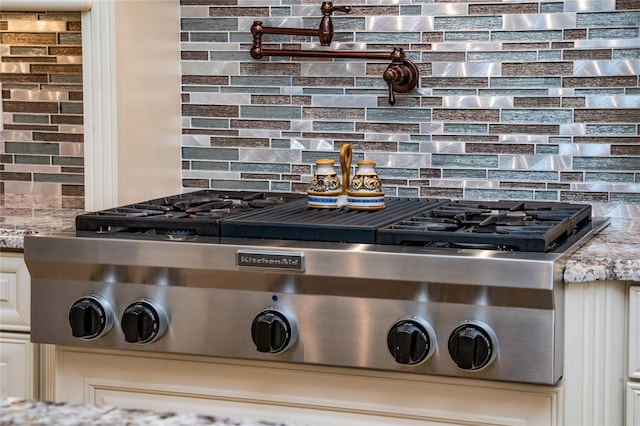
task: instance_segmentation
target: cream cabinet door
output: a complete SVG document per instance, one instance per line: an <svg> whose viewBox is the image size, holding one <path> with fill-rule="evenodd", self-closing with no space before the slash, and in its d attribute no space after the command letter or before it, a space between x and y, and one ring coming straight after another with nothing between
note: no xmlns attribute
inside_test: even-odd
<svg viewBox="0 0 640 426"><path fill-rule="evenodd" d="M628 376L633 379L640 380L640 286L631 286L629 290L629 331L628 342L629 347L628 352Z"/></svg>
<svg viewBox="0 0 640 426"><path fill-rule="evenodd" d="M412 375L252 361L241 361L215 358L183 357L115 351L82 350L78 348L56 347L56 400L131 408L230 416L234 418L318 425L431 425L439 424L556 425L562 416L560 406L561 387L552 386L532 386L468 380L460 380Z"/></svg>
<svg viewBox="0 0 640 426"><path fill-rule="evenodd" d="M0 256L0 330L5 331L13 331L30 332L30 276L23 257L22 253L2 253Z"/></svg>
<svg viewBox="0 0 640 426"><path fill-rule="evenodd" d="M37 360L35 348L34 344L30 343L28 334L20 333L0 332L0 398L4 398L9 396L27 399L35 399L37 396L37 369L36 364Z"/></svg>

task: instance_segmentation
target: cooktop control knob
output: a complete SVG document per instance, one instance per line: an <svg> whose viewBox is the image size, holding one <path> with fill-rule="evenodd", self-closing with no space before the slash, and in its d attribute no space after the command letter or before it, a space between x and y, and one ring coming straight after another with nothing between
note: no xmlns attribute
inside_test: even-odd
<svg viewBox="0 0 640 426"><path fill-rule="evenodd" d="M466 370L478 370L483 368L490 364L495 357L497 340L495 335L491 328L485 324L478 321L471 321L463 323L456 328L449 337L448 346L448 350L452 359L459 368Z"/></svg>
<svg viewBox="0 0 640 426"><path fill-rule="evenodd" d="M72 305L69 311L69 323L74 337L86 339L94 339L104 335L109 332L113 325L113 312L108 302L100 296L96 295L88 295L75 301Z"/></svg>
<svg viewBox="0 0 640 426"><path fill-rule="evenodd" d="M168 324L168 318L165 311L155 301L148 299L140 299L130 304L124 311L121 321L121 326L127 342L143 344L152 342L160 338L166 331Z"/></svg>
<svg viewBox="0 0 640 426"><path fill-rule="evenodd" d="M289 320L283 312L273 309L260 312L254 319L251 326L251 337L259 352L268 353L279 353L291 347L295 341L296 335L293 321Z"/></svg>
<svg viewBox="0 0 640 426"><path fill-rule="evenodd" d="M434 334L432 328L426 323L415 318L400 320L393 325L387 335L387 345L389 351L397 363L409 365L413 365L418 364L424 361L433 353L435 344Z"/></svg>

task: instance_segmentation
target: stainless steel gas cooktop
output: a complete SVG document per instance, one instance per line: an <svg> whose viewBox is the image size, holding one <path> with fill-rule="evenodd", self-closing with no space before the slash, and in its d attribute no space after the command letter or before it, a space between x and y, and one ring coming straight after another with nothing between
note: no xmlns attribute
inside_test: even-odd
<svg viewBox="0 0 640 426"><path fill-rule="evenodd" d="M32 341L41 343L267 360L508 381L553 384L562 376L563 296L562 271L567 256L608 223L592 216L590 205L528 201L493 201L387 198L384 210L369 211L309 209L301 194L222 192L208 190L162 198L78 216L75 231L26 237L25 256L32 278Z"/></svg>

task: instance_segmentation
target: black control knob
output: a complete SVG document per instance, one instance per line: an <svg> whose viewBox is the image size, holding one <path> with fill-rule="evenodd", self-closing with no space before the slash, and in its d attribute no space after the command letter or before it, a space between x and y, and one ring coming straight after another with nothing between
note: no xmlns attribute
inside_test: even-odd
<svg viewBox="0 0 640 426"><path fill-rule="evenodd" d="M389 350L395 361L401 364L412 365L417 364L425 360L432 351L432 339L425 326L418 322L413 320L403 320L398 322L392 327L387 336L387 345Z"/></svg>
<svg viewBox="0 0 640 426"><path fill-rule="evenodd" d="M157 306L154 302L146 300L139 300L129 305L125 310L122 316L121 325L126 341L132 343L149 343L161 337L166 329L167 323L166 316L163 310Z"/></svg>
<svg viewBox="0 0 640 426"><path fill-rule="evenodd" d="M86 339L93 339L101 336L107 333L112 327L112 312L107 302L98 296L86 296L75 301L72 305L69 312L69 323L74 337Z"/></svg>
<svg viewBox="0 0 640 426"><path fill-rule="evenodd" d="M466 370L478 370L488 365L493 359L495 355L495 336L488 326L475 323L465 323L457 327L449 337L448 346L448 350L452 359L459 368Z"/></svg>
<svg viewBox="0 0 640 426"><path fill-rule="evenodd" d="M292 324L283 313L275 310L265 310L257 315L252 322L251 331L251 337L259 352L268 353L278 353L283 351L289 347L294 341L294 330Z"/></svg>

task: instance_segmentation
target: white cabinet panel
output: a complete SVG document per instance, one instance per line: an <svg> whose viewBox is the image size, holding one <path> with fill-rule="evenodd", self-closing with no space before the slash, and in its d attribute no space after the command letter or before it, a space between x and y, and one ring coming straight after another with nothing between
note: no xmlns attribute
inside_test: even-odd
<svg viewBox="0 0 640 426"><path fill-rule="evenodd" d="M18 333L0 333L0 399L9 396L27 399L32 399L36 398L36 362L35 345L31 344L29 340L29 335Z"/></svg>
<svg viewBox="0 0 640 426"><path fill-rule="evenodd" d="M556 425L562 416L559 404L561 388L553 386L535 386L368 371L210 358L168 356L114 351L83 350L57 346L56 361L56 400L77 403L105 404L129 408L145 408L194 413L228 415L241 418L333 425L418 425L446 423L477 423L503 425Z"/></svg>
<svg viewBox="0 0 640 426"><path fill-rule="evenodd" d="M631 378L640 380L640 286L632 286L629 290L629 335L628 340L629 344L628 361L628 376Z"/></svg>
<svg viewBox="0 0 640 426"><path fill-rule="evenodd" d="M30 332L30 276L21 253L2 253L0 260L0 329L6 331L17 331Z"/></svg>
<svg viewBox="0 0 640 426"><path fill-rule="evenodd" d="M636 425L640 425L640 383L634 382L628 382L627 385L627 397L626 402L627 404L626 425L631 426Z"/></svg>

